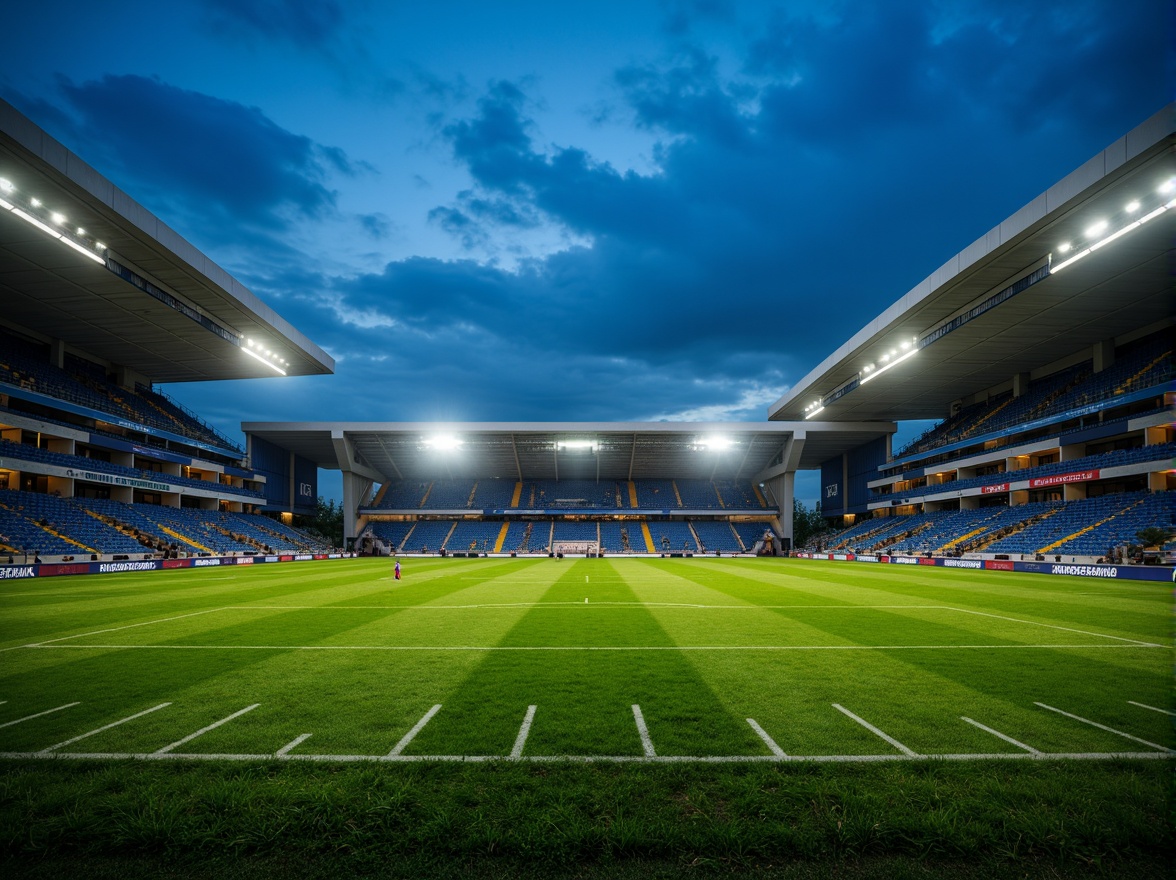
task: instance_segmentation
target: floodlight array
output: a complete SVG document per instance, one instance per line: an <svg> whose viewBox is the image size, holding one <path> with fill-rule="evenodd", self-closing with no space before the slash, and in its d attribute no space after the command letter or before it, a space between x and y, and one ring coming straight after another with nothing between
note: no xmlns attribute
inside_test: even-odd
<svg viewBox="0 0 1176 880"><path fill-rule="evenodd" d="M50 237L66 245L76 252L97 263L105 266L106 260L103 254L107 248L104 244L88 238L84 228L78 226L73 233L66 229L67 219L66 215L57 210L46 211L40 199L31 196L26 202L22 201L14 184L6 178L0 178L0 208L23 220Z"/></svg>
<svg viewBox="0 0 1176 880"><path fill-rule="evenodd" d="M1156 189L1156 196L1150 196L1149 202L1156 205L1147 214L1130 220L1144 208L1144 199L1133 198L1124 207L1119 221L1112 230L1112 221L1104 217L1094 218L1083 232L1084 239L1090 243L1059 263L1053 265L1051 256L1050 274L1058 272L1097 250L1131 232L1176 206L1176 198L1171 198L1176 191L1176 177L1170 177ZM1056 253L1069 254L1076 246L1072 241L1063 241L1057 246Z"/></svg>
<svg viewBox="0 0 1176 880"><path fill-rule="evenodd" d="M288 366L288 362L277 353L268 348L262 342L246 337L245 344L240 350L269 367L281 375L286 376L287 372L283 367Z"/></svg>

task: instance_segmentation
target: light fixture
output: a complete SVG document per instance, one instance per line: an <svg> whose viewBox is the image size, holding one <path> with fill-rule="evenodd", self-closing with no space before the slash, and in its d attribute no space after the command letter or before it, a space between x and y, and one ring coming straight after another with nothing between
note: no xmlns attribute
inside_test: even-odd
<svg viewBox="0 0 1176 880"><path fill-rule="evenodd" d="M76 231L75 231L77 235L84 235L86 234L86 230L82 227L77 227Z"/></svg>
<svg viewBox="0 0 1176 880"><path fill-rule="evenodd" d="M598 442L594 440L564 440L562 441L557 441L556 446L557 450L561 450L596 451L598 447Z"/></svg>
<svg viewBox="0 0 1176 880"><path fill-rule="evenodd" d="M1134 213L1139 210L1141 206L1139 200L1133 200L1125 206L1125 210L1130 213Z"/></svg>
<svg viewBox="0 0 1176 880"><path fill-rule="evenodd" d="M5 178L0 178L0 189L7 193L12 192L15 188L11 181Z"/></svg>
<svg viewBox="0 0 1176 880"><path fill-rule="evenodd" d="M437 436L423 438L423 442L425 446L443 451L450 451L459 448L464 442L461 438L451 435L435 435Z"/></svg>
<svg viewBox="0 0 1176 880"><path fill-rule="evenodd" d="M875 371L871 371L868 375L864 375L859 379L859 384L864 384L874 379L879 375L918 353L918 347L912 347L910 350L894 358L890 358L884 354L880 360L887 363Z"/></svg>
<svg viewBox="0 0 1176 880"><path fill-rule="evenodd" d="M1095 222L1084 231L1084 235L1089 239L1096 238L1102 235L1109 225L1107 220L1103 219Z"/></svg>
<svg viewBox="0 0 1176 880"><path fill-rule="evenodd" d="M287 375L285 371L268 359L260 355L248 347L241 348L241 351L266 365L280 374L284 376Z"/></svg>
<svg viewBox="0 0 1176 880"><path fill-rule="evenodd" d="M807 420L812 418L824 411L825 407L818 404L817 407L807 414L804 418Z"/></svg>
<svg viewBox="0 0 1176 880"><path fill-rule="evenodd" d="M1162 194L1167 194L1176 190L1176 177L1171 177L1159 186L1158 191Z"/></svg>
<svg viewBox="0 0 1176 880"><path fill-rule="evenodd" d="M1069 242L1064 242L1059 244L1057 249L1059 253L1068 253L1071 249L1073 245Z"/></svg>
<svg viewBox="0 0 1176 880"><path fill-rule="evenodd" d="M105 265L105 261L102 257L70 239L70 238L63 235L59 240L82 255L100 264Z"/></svg>
<svg viewBox="0 0 1176 880"><path fill-rule="evenodd" d="M718 435L712 435L706 437L698 438L694 443L693 448L698 451L725 451L729 449L734 445L734 441L729 437Z"/></svg>
<svg viewBox="0 0 1176 880"><path fill-rule="evenodd" d="M39 207L43 204L39 199L35 198L30 198L30 204L34 207Z"/></svg>
<svg viewBox="0 0 1176 880"><path fill-rule="evenodd" d="M64 224L67 218L62 214L58 212L52 212L50 216L53 223L60 226Z"/></svg>
<svg viewBox="0 0 1176 880"><path fill-rule="evenodd" d="M1055 273L1071 265L1089 254L1155 218L1176 206L1176 198L1159 206L1147 214L1104 237L1060 263L1050 265L1050 274ZM1096 222L1084 232L1089 237L1095 237L1104 232L1108 225L1106 220ZM1176 189L1176 178L1172 178L1159 188L1161 192L1166 192L1172 189ZM1058 247L1059 253L1067 253L1069 248Z"/></svg>

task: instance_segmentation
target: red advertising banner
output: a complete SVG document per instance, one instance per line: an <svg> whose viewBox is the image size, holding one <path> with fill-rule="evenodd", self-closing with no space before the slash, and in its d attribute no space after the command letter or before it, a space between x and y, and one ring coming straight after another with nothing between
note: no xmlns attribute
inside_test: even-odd
<svg viewBox="0 0 1176 880"><path fill-rule="evenodd" d="M1095 480L1099 478L1100 470L1091 470L1030 479L1029 484L1030 488L1034 488Z"/></svg>
<svg viewBox="0 0 1176 880"><path fill-rule="evenodd" d="M992 570L1015 571L1014 562L1007 560L986 560L984 564L985 569Z"/></svg>
<svg viewBox="0 0 1176 880"><path fill-rule="evenodd" d="M985 486L981 489L982 494L988 494L1008 491L1010 487L1010 483L1006 482L1000 484Z"/></svg>

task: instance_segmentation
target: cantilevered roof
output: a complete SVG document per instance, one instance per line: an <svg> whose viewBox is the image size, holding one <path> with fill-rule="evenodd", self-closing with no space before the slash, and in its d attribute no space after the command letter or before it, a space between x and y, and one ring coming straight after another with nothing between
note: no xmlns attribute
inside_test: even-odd
<svg viewBox="0 0 1176 880"><path fill-rule="evenodd" d="M289 376L333 373L334 360L220 267L9 104L0 99L0 178L11 184L0 195L0 298L3 319L162 382L279 376L274 370L243 353L244 338L252 338L288 362L283 368ZM14 213L8 205L23 211L41 226ZM160 295L153 295L140 281L147 281ZM65 236L55 239L45 228ZM55 212L66 222L54 222ZM87 257L84 249L100 258Z"/></svg>
<svg viewBox="0 0 1176 880"><path fill-rule="evenodd" d="M825 405L818 418L830 420L936 419L948 416L951 402L1007 382L1016 374L1030 372L1091 349L1094 344L1171 326L1174 322L1172 242L1176 231L1176 130L1176 105L1170 105L1107 148L962 251L865 326L768 409L771 420L797 420ZM1093 243L1097 248L1069 265L1064 264ZM1122 229L1129 230L1101 247L1096 243ZM914 349L917 353L883 371L893 360ZM1016 291L1000 302L1003 291Z"/></svg>
<svg viewBox="0 0 1176 880"><path fill-rule="evenodd" d="M894 423L691 423L669 422L608 423L569 422L541 423L254 423L241 425L247 437L264 439L328 469L358 470L379 481L446 478L573 479L753 479L778 463L787 450L794 453L792 468L814 468L827 459L894 431ZM461 444L447 449L441 438L457 439Z"/></svg>

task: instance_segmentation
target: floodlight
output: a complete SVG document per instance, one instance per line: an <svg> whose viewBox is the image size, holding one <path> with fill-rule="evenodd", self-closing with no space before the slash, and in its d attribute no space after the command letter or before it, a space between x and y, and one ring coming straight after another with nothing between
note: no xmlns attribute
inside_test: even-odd
<svg viewBox="0 0 1176 880"><path fill-rule="evenodd" d="M890 358L889 355L883 355L880 360L886 364L881 367L875 371L871 371L868 375L863 375L859 381L860 385L874 379L894 366L911 357L918 353L918 349L913 347L909 350L895 358Z"/></svg>
<svg viewBox="0 0 1176 880"><path fill-rule="evenodd" d="M1064 242L1059 244L1057 249L1059 253L1068 253L1071 249L1073 245L1069 242Z"/></svg>
<svg viewBox="0 0 1176 880"><path fill-rule="evenodd" d="M1099 220L1087 228L1084 233L1087 238L1095 238L1101 235L1106 229L1109 223L1105 220Z"/></svg>
<svg viewBox="0 0 1176 880"><path fill-rule="evenodd" d="M100 264L105 265L105 260L100 256L65 236L61 236L59 240L79 253Z"/></svg>
<svg viewBox="0 0 1176 880"><path fill-rule="evenodd" d="M53 223L58 225L62 225L66 221L66 217L62 214L58 212L52 212L50 216Z"/></svg>
<svg viewBox="0 0 1176 880"><path fill-rule="evenodd" d="M0 190L3 190L5 192L12 192L15 188L11 181L5 178L0 178Z"/></svg>
<svg viewBox="0 0 1176 880"><path fill-rule="evenodd" d="M1134 200L1125 205L1125 210L1130 213L1133 213L1139 210L1141 206L1139 200Z"/></svg>
<svg viewBox="0 0 1176 880"><path fill-rule="evenodd" d="M242 348L241 351L257 360L284 376L288 374L275 364L261 356L249 348Z"/></svg>
<svg viewBox="0 0 1176 880"><path fill-rule="evenodd" d="M77 235L83 235L87 234L85 229L81 227L77 227L76 232Z"/></svg>
<svg viewBox="0 0 1176 880"><path fill-rule="evenodd" d="M30 204L34 207L40 207L43 203L37 198L30 198Z"/></svg>
<svg viewBox="0 0 1176 880"><path fill-rule="evenodd" d="M582 440L565 440L557 441L556 446L557 450L586 451L596 451L598 447L598 442L594 440Z"/></svg>
<svg viewBox="0 0 1176 880"><path fill-rule="evenodd" d="M825 410L825 406L820 406L804 417L806 420L812 418Z"/></svg>
<svg viewBox="0 0 1176 880"><path fill-rule="evenodd" d="M1157 190L1162 194L1167 194L1176 190L1176 177L1172 177L1165 181Z"/></svg>
<svg viewBox="0 0 1176 880"><path fill-rule="evenodd" d="M10 210L13 214L20 217L49 235L54 238L61 239L60 233L45 224L38 219L18 208L14 207Z"/></svg>
<svg viewBox="0 0 1176 880"><path fill-rule="evenodd" d="M429 447L443 451L450 451L459 448L462 444L464 440L452 435L439 435L432 437L424 438L424 444Z"/></svg>
<svg viewBox="0 0 1176 880"><path fill-rule="evenodd" d="M716 435L712 436L700 438L695 442L694 447L696 450L725 451L729 449L734 445L734 441L728 437Z"/></svg>

